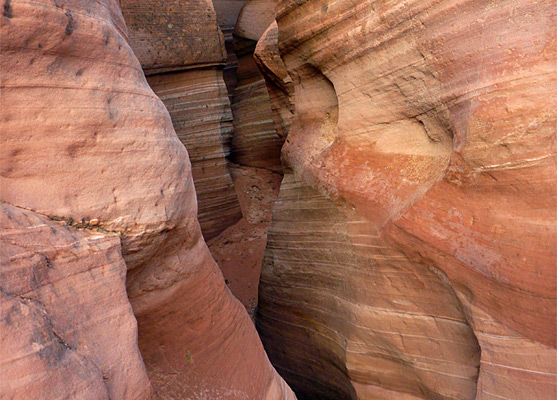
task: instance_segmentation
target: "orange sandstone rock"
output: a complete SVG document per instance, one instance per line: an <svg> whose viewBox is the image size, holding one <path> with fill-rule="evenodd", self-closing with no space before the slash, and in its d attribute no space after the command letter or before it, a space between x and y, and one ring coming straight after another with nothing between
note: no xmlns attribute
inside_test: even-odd
<svg viewBox="0 0 557 400"><path fill-rule="evenodd" d="M296 109L281 155L294 174L283 184L271 229L260 289L259 328L272 361L298 392L322 398L521 399L553 399L556 394L556 282L555 278L556 206L555 167L552 147L555 137L555 106L552 94L555 78L554 4L549 1L488 2L475 0L419 1L282 1L278 3L278 57L269 44L269 29L258 47L257 55L276 91L279 60L283 60L295 90L287 92Z"/></svg>

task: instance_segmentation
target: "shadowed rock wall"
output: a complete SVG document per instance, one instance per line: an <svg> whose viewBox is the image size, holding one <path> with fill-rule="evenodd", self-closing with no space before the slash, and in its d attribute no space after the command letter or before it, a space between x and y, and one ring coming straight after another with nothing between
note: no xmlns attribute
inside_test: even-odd
<svg viewBox="0 0 557 400"><path fill-rule="evenodd" d="M223 79L223 69L226 59L226 52L214 9L210 0L180 1L122 1L123 13L130 32L130 44L148 77L148 82L170 112L174 127L181 141L187 148L191 158L193 175L199 207L198 216L205 239L210 239L238 221L242 216L226 160L230 152L233 130L230 103Z"/></svg>

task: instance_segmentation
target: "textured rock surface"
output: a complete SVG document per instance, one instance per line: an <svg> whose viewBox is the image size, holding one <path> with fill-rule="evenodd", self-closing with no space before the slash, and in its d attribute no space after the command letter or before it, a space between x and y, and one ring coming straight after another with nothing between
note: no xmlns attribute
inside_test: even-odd
<svg viewBox="0 0 557 400"><path fill-rule="evenodd" d="M260 291L259 327L271 359L298 392L321 398L524 399L528 398L551 399L556 395L555 207L556 199L554 152L555 103L551 100L555 81L555 43L552 33L555 9L552 2L455 0L439 1L281 1L278 7L279 51L296 91L289 94L297 109L281 154L294 174L284 181L273 220ZM265 33L256 53L275 91L282 80L270 29Z"/></svg>
<svg viewBox="0 0 557 400"><path fill-rule="evenodd" d="M224 37L227 54L226 64L224 68L224 77L230 96L237 84L237 78L236 73L238 62L236 55L233 49L233 35L238 16L246 0L213 0L213 5L217 16L217 20Z"/></svg>
<svg viewBox="0 0 557 400"><path fill-rule="evenodd" d="M232 142L232 160L242 165L264 168L277 172L281 172L280 153L283 142L275 128L269 95L266 88L265 81L256 64L253 54L255 43L253 45L238 51L238 63L237 76L238 82L232 97L232 110L234 117L234 134Z"/></svg>
<svg viewBox="0 0 557 400"><path fill-rule="evenodd" d="M130 32L130 43L148 77L149 85L163 101L170 113L174 127L180 139L189 151L198 202L198 216L205 239L210 239L239 220L241 213L225 157L229 155L232 139L232 115L227 91L223 79L222 70L226 57L223 38L218 26L216 15L210 0L182 1L167 1L162 3L154 0L132 1L122 1L123 12Z"/></svg>
<svg viewBox="0 0 557 400"><path fill-rule="evenodd" d="M192 166L192 173L196 189L198 204L198 217L204 236L208 240L217 235L224 229L236 223L241 217L241 212L225 155L229 154L232 137L232 115L227 91L222 76L222 70L207 68L148 76L148 81L151 87L164 103L170 114L174 127L179 138L188 150ZM228 144L224 149L223 142Z"/></svg>
<svg viewBox="0 0 557 400"><path fill-rule="evenodd" d="M269 25L275 20L276 12L276 0L246 0L238 16L235 27L235 35L249 40L258 41L261 37Z"/></svg>
<svg viewBox="0 0 557 400"><path fill-rule="evenodd" d="M374 399L415 398L435 399L444 398L474 398L479 361L479 346L459 307L458 301L450 285L421 263L411 261L380 238L370 222L348 207L339 205L298 180L291 174L287 174L283 181L279 198L275 205L262 274L257 319L264 344L274 364L300 397L335 399L364 398Z"/></svg>
<svg viewBox="0 0 557 400"><path fill-rule="evenodd" d="M238 58L237 85L232 94L232 109L234 117L234 135L232 143L232 159L239 164L269 169L274 171L281 172L280 153L283 141L275 129L273 118L272 107L264 79L255 61L254 54L256 43L262 35L269 24L275 19L275 1L267 1L251 0L246 1L239 15L235 30L234 50Z"/></svg>
<svg viewBox="0 0 557 400"><path fill-rule="evenodd" d="M233 8L222 9L223 3L215 3L220 24L229 34L225 33L229 58L224 72L230 74L234 70L233 80L227 82L232 104L234 131L230 159L238 164L231 163L230 168L243 217L239 222L208 242L212 254L223 272L226 281L233 294L242 302L252 317L257 304L257 289L273 204L278 195L282 169L280 159L280 150L283 141L278 135L274 127L271 106L264 80L255 63L253 54L257 40L265 29L262 25L269 24L274 18L274 2L246 1L241 9L231 14ZM235 65L229 64L232 59ZM237 21L231 18L239 17Z"/></svg>
<svg viewBox="0 0 557 400"><path fill-rule="evenodd" d="M122 253L128 269L127 290L138 322L139 344L156 397L168 399L237 398L293 398L288 389L269 363L248 315L230 293L203 240L196 217L197 209L187 152L176 136L168 112L149 87L139 64L127 42L125 25L117 1L71 1L59 6L49 1L19 1L7 2L2 16L1 99L2 142L0 146L2 200L37 213L81 221L87 219L104 229L119 232ZM102 398L102 388L92 376L90 388L91 398ZM65 368L92 370L88 364L70 360ZM37 327L44 327L47 342L51 338L47 321L35 319ZM52 373L53 384L60 378ZM31 324L27 318L22 323Z"/></svg>
<svg viewBox="0 0 557 400"><path fill-rule="evenodd" d="M149 382L137 345L137 326L125 289L126 265L121 255L120 241L116 235L101 234L95 231L82 231L56 223L31 212L0 203L0 224L2 231L0 238L0 331L0 368L2 375L0 382L0 397L14 399L78 399L145 399L149 392Z"/></svg>
<svg viewBox="0 0 557 400"><path fill-rule="evenodd" d="M277 133L284 141L292 123L294 111L294 86L292 80L280 55L278 44L278 27L276 22L271 23L258 42L254 54L256 62L263 74L267 85L273 118Z"/></svg>
<svg viewBox="0 0 557 400"><path fill-rule="evenodd" d="M226 56L223 45L223 38L219 31L214 9L210 0L167 1L153 0L121 0L122 8L130 36L130 44L147 75L175 69L180 70L186 66L190 67L222 64Z"/></svg>

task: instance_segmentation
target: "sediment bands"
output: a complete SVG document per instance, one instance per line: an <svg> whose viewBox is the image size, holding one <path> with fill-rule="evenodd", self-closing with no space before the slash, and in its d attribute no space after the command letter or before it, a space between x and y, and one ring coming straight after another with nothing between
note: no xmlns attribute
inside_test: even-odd
<svg viewBox="0 0 557 400"><path fill-rule="evenodd" d="M288 171L274 213L261 279L258 327L271 360L302 398L415 399L552 399L556 392L555 206L556 198L554 159L551 147L554 139L555 109L549 100L555 79L555 46L551 31L554 8L550 1L493 3L471 0L425 1L321 1L278 1L276 35L271 26L258 44L256 55L266 76L279 133L287 120L289 128L281 156ZM282 68L286 69L294 88L288 88ZM294 103L295 113L288 121L289 105Z"/></svg>

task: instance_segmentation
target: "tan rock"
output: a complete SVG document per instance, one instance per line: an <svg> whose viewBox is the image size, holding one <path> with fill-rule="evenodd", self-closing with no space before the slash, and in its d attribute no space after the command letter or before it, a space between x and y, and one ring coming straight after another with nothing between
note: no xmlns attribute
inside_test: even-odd
<svg viewBox="0 0 557 400"><path fill-rule="evenodd" d="M167 71L184 69L184 66L194 67L204 65L218 65L223 63L226 57L223 37L219 30L215 14L211 0L166 1L162 2L155 0L122 0L121 5L129 32L130 44L147 75Z"/></svg>
<svg viewBox="0 0 557 400"><path fill-rule="evenodd" d="M198 217L204 237L208 240L234 224L241 218L241 212L226 158L230 153L233 132L232 117L228 95L222 76L222 70L213 68L182 71L149 76L148 81L151 87L164 103L170 114L174 128L179 138L188 150L192 166L192 174L195 185L198 203Z"/></svg>
<svg viewBox="0 0 557 400"><path fill-rule="evenodd" d="M269 25L274 22L276 13L276 0L246 0L238 16L235 26L235 35L247 39L258 41L261 37Z"/></svg>
<svg viewBox="0 0 557 400"><path fill-rule="evenodd" d="M125 19L130 30L130 43L148 77L148 84L163 101L171 116L174 128L189 152L198 202L198 217L204 237L210 239L238 221L242 217L235 193L225 157L229 155L232 143L232 114L221 67L225 64L226 53L222 36L217 23L217 17L210 0L197 0L193 2L169 1L163 3L156 1L147 0L143 1L123 1L122 6ZM171 27L166 26L170 20Z"/></svg>
<svg viewBox="0 0 557 400"><path fill-rule="evenodd" d="M271 105L272 115L277 133L284 141L292 123L294 112L294 86L292 80L280 55L278 44L278 27L276 22L271 23L258 42L254 54L256 63L262 72L266 82Z"/></svg>
<svg viewBox="0 0 557 400"><path fill-rule="evenodd" d="M276 131L269 96L264 79L257 66L253 54L255 43L253 45L238 52L238 63L237 76L238 82L232 96L232 106L234 130L231 159L235 162L242 165L268 169L277 172L282 172L280 153L283 141Z"/></svg>
<svg viewBox="0 0 557 400"><path fill-rule="evenodd" d="M218 23L224 37L227 56L226 63L223 72L224 79L230 95L232 93L237 83L236 70L238 65L238 61L232 45L233 41L233 35L238 16L245 1L246 0L213 0L213 4L216 14Z"/></svg>
<svg viewBox="0 0 557 400"><path fill-rule="evenodd" d="M356 399L436 398L473 399L476 392L480 352L477 341L462 312L452 287L424 264L410 260L379 237L370 222L347 206L336 203L290 174L286 174L274 209L260 285L257 321L263 342L274 365L300 397Z"/></svg>

